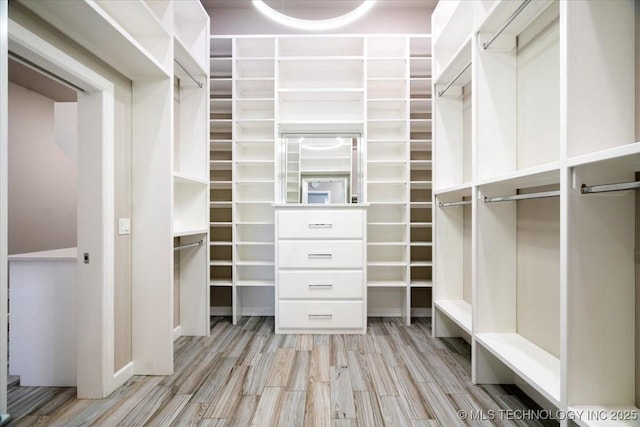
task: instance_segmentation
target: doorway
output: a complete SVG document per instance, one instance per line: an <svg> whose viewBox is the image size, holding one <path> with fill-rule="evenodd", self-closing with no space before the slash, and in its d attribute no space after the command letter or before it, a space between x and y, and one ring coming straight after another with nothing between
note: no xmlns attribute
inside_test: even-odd
<svg viewBox="0 0 640 427"><path fill-rule="evenodd" d="M9 305L9 384L19 381L21 386L76 386L75 284L77 251L77 89L14 54L9 52L8 73L8 205Z"/></svg>
<svg viewBox="0 0 640 427"><path fill-rule="evenodd" d="M75 305L77 348L76 355L77 393L79 398L102 398L109 394L122 380L114 372L113 354L114 318L113 305L114 257L114 87L112 83L32 32L8 19L6 45L9 52L38 68L49 72L78 89L77 96L77 241ZM6 372L0 378L0 410L6 412ZM0 353L0 365L7 367L6 350ZM0 329L7 330L7 318L3 315L0 319ZM7 182L4 178L0 182L0 193L6 194ZM1 280L0 293L6 295L6 282ZM3 87L7 87L7 74L1 73ZM6 255L2 253L1 265L6 265ZM6 109L2 113L3 125L6 121ZM0 39L0 44L5 44L5 40ZM3 222L3 232L6 226Z"/></svg>

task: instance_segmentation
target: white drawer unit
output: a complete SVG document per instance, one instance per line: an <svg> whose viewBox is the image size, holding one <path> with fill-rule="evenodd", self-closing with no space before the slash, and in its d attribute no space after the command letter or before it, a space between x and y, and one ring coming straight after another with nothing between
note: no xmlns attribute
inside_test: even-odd
<svg viewBox="0 0 640 427"><path fill-rule="evenodd" d="M284 239L362 239L364 235L364 231L366 224L363 220L364 211L360 210L353 210L345 208L336 208L335 210L326 208L328 209L308 210L307 209L278 211L278 220L281 225L278 231L278 238Z"/></svg>
<svg viewBox="0 0 640 427"><path fill-rule="evenodd" d="M278 302L279 320L280 328L308 330L311 329L333 330L356 329L363 328L364 319L363 316L363 303L360 299L359 301L283 301Z"/></svg>
<svg viewBox="0 0 640 427"><path fill-rule="evenodd" d="M299 271L282 270L278 273L279 293L280 300L287 299L359 299L363 298L364 290L362 284L364 280L363 275L363 271L343 271L317 270L311 271L307 270Z"/></svg>
<svg viewBox="0 0 640 427"><path fill-rule="evenodd" d="M366 332L366 205L353 205L333 206L297 205L276 205L276 333L341 333L361 334Z"/></svg>
<svg viewBox="0 0 640 427"><path fill-rule="evenodd" d="M280 260L279 267L284 268L327 268L331 269L346 268L359 268L363 265L364 259L364 250L362 246L361 240L331 241L314 240L296 241L279 240L278 249L280 253Z"/></svg>

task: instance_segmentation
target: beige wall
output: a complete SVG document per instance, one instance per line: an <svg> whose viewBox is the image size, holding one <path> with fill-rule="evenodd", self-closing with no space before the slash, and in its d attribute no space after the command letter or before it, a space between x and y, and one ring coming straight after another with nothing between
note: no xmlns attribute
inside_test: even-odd
<svg viewBox="0 0 640 427"><path fill-rule="evenodd" d="M76 158L77 136L68 128L78 122L74 103L67 103L56 108L56 103L51 99L9 82L8 93L9 116L8 159L9 188L8 199L8 254L23 253L76 246L77 200L76 182L77 176Z"/></svg>
<svg viewBox="0 0 640 427"><path fill-rule="evenodd" d="M44 22L26 10L18 2L9 2L9 17L80 62L84 64L114 83L115 122L114 126L115 144L114 148L115 164L115 218L124 217L131 218L131 107L131 81L116 72L94 55L73 42ZM116 371L132 360L131 341L131 235L115 236L115 286L114 290L115 302L115 347L114 358ZM116 222L115 227L116 234L118 228Z"/></svg>

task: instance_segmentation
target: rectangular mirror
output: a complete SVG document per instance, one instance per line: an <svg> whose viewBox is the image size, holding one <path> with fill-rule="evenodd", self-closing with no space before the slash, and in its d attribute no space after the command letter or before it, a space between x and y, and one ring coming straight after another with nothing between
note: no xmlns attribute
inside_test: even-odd
<svg viewBox="0 0 640 427"><path fill-rule="evenodd" d="M280 146L279 187L279 198L281 203L325 204L338 203L362 203L361 193L362 175L360 144L360 135L356 134L282 134Z"/></svg>

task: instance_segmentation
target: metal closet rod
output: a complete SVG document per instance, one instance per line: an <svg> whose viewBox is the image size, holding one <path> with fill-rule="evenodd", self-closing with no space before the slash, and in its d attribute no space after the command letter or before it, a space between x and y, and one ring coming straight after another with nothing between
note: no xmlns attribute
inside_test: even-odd
<svg viewBox="0 0 640 427"><path fill-rule="evenodd" d="M502 26L498 30L491 38L488 42L483 42L483 48L484 50L488 49L491 45L501 34L515 19L522 11L532 0L525 0L512 14Z"/></svg>
<svg viewBox="0 0 640 427"><path fill-rule="evenodd" d="M438 96L441 97L463 74L472 64L472 62L469 62L450 82L445 88L438 92Z"/></svg>
<svg viewBox="0 0 640 427"><path fill-rule="evenodd" d="M585 194L607 192L620 191L640 189L640 181L632 181L630 182L616 183L587 186L586 184L582 184L581 190L581 194Z"/></svg>
<svg viewBox="0 0 640 427"><path fill-rule="evenodd" d="M174 57L174 62L194 81L199 88L203 88L204 84L197 79L189 70L176 59Z"/></svg>
<svg viewBox="0 0 640 427"><path fill-rule="evenodd" d="M559 189L554 191L538 192L539 193L522 194L505 196L489 197L484 197L484 203L490 203L503 202L512 201L544 198L557 197L561 195Z"/></svg>
<svg viewBox="0 0 640 427"><path fill-rule="evenodd" d="M178 251L183 249L198 246L204 244L204 239L202 239L197 242L189 243L181 245L174 246L174 251Z"/></svg>
<svg viewBox="0 0 640 427"><path fill-rule="evenodd" d="M72 90L80 92L86 92L86 90L48 70L13 52L9 52L8 55L9 58L43 75L52 79L64 86Z"/></svg>
<svg viewBox="0 0 640 427"><path fill-rule="evenodd" d="M438 205L440 207L450 207L457 206L468 205L472 204L472 201L470 200L462 200L464 201L446 202L439 202Z"/></svg>

